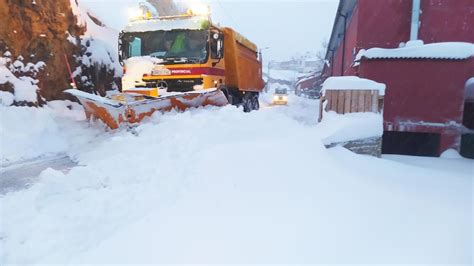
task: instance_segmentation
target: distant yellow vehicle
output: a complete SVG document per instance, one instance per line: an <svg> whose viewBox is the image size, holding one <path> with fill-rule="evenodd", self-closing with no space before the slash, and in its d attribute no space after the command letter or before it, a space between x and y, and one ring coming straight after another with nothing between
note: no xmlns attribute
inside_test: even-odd
<svg viewBox="0 0 474 266"><path fill-rule="evenodd" d="M276 89L274 94L273 97L272 104L275 105L287 105L288 103L288 94L286 89Z"/></svg>

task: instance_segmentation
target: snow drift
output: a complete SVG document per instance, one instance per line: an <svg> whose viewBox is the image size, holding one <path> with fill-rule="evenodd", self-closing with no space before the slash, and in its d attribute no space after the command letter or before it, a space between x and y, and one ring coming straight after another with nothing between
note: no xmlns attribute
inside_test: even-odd
<svg viewBox="0 0 474 266"><path fill-rule="evenodd" d="M283 263L469 263L471 258L471 176L462 171L434 170L376 158L356 155L340 148L325 150L319 126L296 121L290 107L274 108L248 114L234 107L196 109L185 113L156 114L150 120L137 128L138 136L122 131L104 133L98 139L94 125L83 128L61 127L62 131L76 137L68 138L74 147L68 149L79 165L66 174L50 169L43 172L39 181L30 188L0 196L2 225L0 229L1 261L7 264L52 263ZM466 169L465 161L438 159L437 166L455 161L460 163L455 169ZM53 119L59 125L69 125L70 120L63 117Z"/></svg>

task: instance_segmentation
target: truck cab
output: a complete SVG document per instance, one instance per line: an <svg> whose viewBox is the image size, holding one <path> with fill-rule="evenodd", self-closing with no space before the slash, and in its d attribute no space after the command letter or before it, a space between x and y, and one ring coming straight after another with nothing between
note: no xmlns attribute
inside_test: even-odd
<svg viewBox="0 0 474 266"><path fill-rule="evenodd" d="M212 26L209 19L205 16L184 15L180 16L164 17L143 20L133 21L121 32L119 41L120 59L125 71L122 80L122 87L124 91L140 88L156 88L172 92L186 92L206 88L213 88L225 83L224 66L222 60L224 56L223 52L223 35L217 27Z"/></svg>

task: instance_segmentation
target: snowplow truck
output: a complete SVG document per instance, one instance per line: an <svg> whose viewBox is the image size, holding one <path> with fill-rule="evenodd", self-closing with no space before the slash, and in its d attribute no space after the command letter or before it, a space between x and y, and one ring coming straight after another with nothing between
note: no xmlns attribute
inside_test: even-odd
<svg viewBox="0 0 474 266"><path fill-rule="evenodd" d="M229 104L243 107L245 112L259 109L259 94L264 88L261 57L256 45L232 29L215 25L208 16L184 15L141 19L130 22L119 35L119 57L123 67L122 88L121 92L104 97L83 92L75 89L65 91L77 97L82 104L89 119L99 119L112 129L119 128L121 124L132 125L140 122L157 111L165 112L175 109L181 111L194 107L209 106L223 106Z"/></svg>

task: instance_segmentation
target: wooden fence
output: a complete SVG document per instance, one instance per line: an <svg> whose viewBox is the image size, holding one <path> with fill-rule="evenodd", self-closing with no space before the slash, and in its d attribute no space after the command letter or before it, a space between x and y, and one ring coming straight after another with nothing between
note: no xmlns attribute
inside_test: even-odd
<svg viewBox="0 0 474 266"><path fill-rule="evenodd" d="M383 96L380 96L378 90L327 90L324 95L320 100L320 108L319 121L323 120L322 119L323 113L323 107L326 101L327 103L324 111L333 111L339 114L353 113L358 112L372 112L379 113L383 108Z"/></svg>

